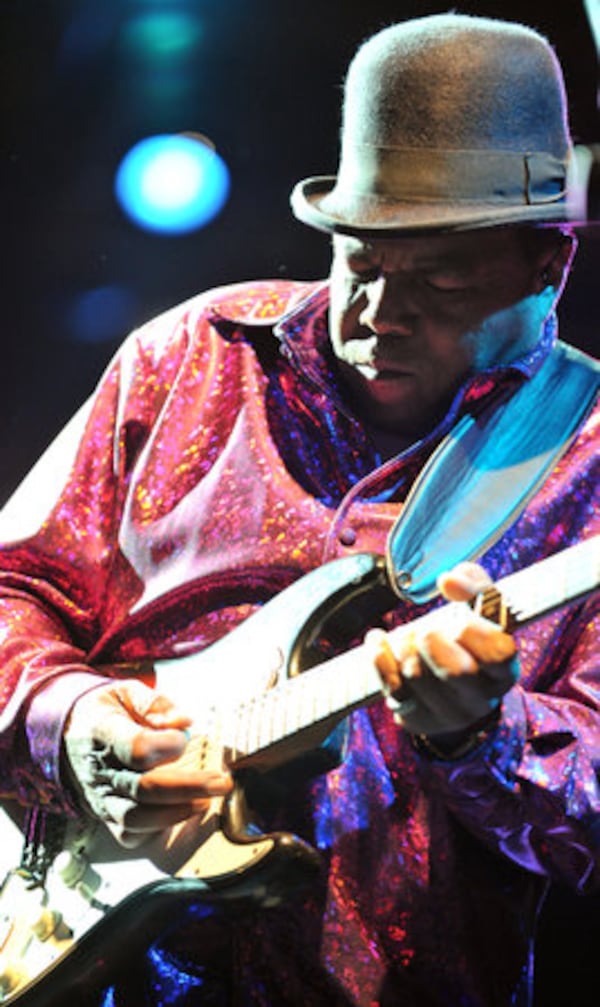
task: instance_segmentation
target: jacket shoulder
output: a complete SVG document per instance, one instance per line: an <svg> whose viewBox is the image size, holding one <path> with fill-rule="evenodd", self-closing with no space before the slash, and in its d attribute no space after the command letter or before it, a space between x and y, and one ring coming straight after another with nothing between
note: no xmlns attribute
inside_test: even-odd
<svg viewBox="0 0 600 1007"><path fill-rule="evenodd" d="M192 345L205 344L211 333L223 338L223 346L231 342L246 341L264 343L260 336L269 332L284 318L301 304L326 286L326 281L259 280L222 286L197 294L157 315L132 332L121 348L120 354L122 366L126 367L128 358L147 359L154 368L168 360L176 367ZM217 346L211 342L212 353Z"/></svg>
<svg viewBox="0 0 600 1007"><path fill-rule="evenodd" d="M201 306L211 319L242 325L263 325L274 326L286 315L323 286L323 281L261 280L234 284L212 291L209 300L205 300Z"/></svg>

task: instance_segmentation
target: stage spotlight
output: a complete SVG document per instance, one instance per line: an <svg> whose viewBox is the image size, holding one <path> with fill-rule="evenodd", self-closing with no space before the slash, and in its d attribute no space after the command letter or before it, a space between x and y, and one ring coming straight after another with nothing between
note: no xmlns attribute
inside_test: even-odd
<svg viewBox="0 0 600 1007"><path fill-rule="evenodd" d="M120 205L133 222L145 229L166 234L181 234L203 227L218 214L226 202L229 192L229 173L226 165L206 138L193 134L151 136L137 143L124 157L117 171L115 182L115 192Z"/></svg>

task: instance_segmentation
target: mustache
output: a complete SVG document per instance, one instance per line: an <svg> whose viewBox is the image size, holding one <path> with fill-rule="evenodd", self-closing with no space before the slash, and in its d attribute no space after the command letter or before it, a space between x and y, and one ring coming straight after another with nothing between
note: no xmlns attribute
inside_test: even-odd
<svg viewBox="0 0 600 1007"><path fill-rule="evenodd" d="M378 365L385 364L386 369L412 370L418 358L414 346L406 347L406 335L395 335L391 333L380 335L369 333L364 336L356 335L344 344L344 357L347 363L357 366L369 366L378 367Z"/></svg>

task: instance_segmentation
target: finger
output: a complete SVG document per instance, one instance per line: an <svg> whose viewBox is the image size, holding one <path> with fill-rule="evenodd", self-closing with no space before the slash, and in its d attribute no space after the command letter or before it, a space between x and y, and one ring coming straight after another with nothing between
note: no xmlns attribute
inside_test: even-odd
<svg viewBox="0 0 600 1007"><path fill-rule="evenodd" d="M424 666L422 658L415 644L415 648L404 655L402 661L402 677L405 682L409 682L422 679L424 674Z"/></svg>
<svg viewBox="0 0 600 1007"><path fill-rule="evenodd" d="M111 714L104 718L97 728L96 733L98 740L103 743L125 767L142 771L169 760L179 758L184 751L189 739L184 731L172 729L158 730L142 727L124 712Z"/></svg>
<svg viewBox="0 0 600 1007"><path fill-rule="evenodd" d="M462 630L457 639L458 643L471 654L480 665L489 665L500 664L513 658L517 652L517 646L513 637L501 630L494 624L481 620L471 622Z"/></svg>
<svg viewBox="0 0 600 1007"><path fill-rule="evenodd" d="M414 633L408 633L403 636L394 650L385 631L379 629L369 630L365 637L365 643L379 673L387 689L392 692L397 692L401 690L405 679L418 677L422 672L422 666L418 652Z"/></svg>
<svg viewBox="0 0 600 1007"><path fill-rule="evenodd" d="M179 759L185 751L189 741L189 736L185 731L172 729L154 730L145 728L140 730L133 736L131 746L131 765L141 771L148 770L156 766Z"/></svg>
<svg viewBox="0 0 600 1007"><path fill-rule="evenodd" d="M482 567L474 563L466 562L457 565L452 570L441 575L438 579L438 586L445 599L452 601L467 601L483 591L492 584L491 579Z"/></svg>
<svg viewBox="0 0 600 1007"><path fill-rule="evenodd" d="M173 728L183 730L192 725L192 719L182 711L165 695L157 692L140 682L133 680L127 682L116 688L115 695L125 711L141 723L148 724L158 729L163 728Z"/></svg>
<svg viewBox="0 0 600 1007"><path fill-rule="evenodd" d="M391 691L397 691L401 685L401 663L392 650L387 634L382 629L373 629L366 634L364 643L368 654L375 666L386 688Z"/></svg>
<svg viewBox="0 0 600 1007"><path fill-rule="evenodd" d="M146 710L143 715L144 721L156 729L168 728L184 730L190 727L194 720L189 716L185 714L170 700L162 695L156 695L151 705Z"/></svg>
<svg viewBox="0 0 600 1007"><path fill-rule="evenodd" d="M233 789L233 782L230 774L221 772L183 773L165 773L160 769L141 774L128 769L112 770L107 775L107 780L110 790L109 795L127 798L141 804L151 804L174 805L219 796L226 796Z"/></svg>
<svg viewBox="0 0 600 1007"><path fill-rule="evenodd" d="M418 650L421 657L437 678L442 680L452 676L472 674L478 671L479 664L471 652L458 642L449 638L437 631L433 631L426 634L418 643Z"/></svg>
<svg viewBox="0 0 600 1007"><path fill-rule="evenodd" d="M408 718L417 712L420 701L407 686L409 682L421 678L423 671L423 666L417 651L408 651L400 658L396 657L391 650L390 645L386 638L382 645L382 650L376 656L375 662L382 679L382 688L386 704L393 714L397 724L405 724ZM381 663L377 660L378 656Z"/></svg>
<svg viewBox="0 0 600 1007"><path fill-rule="evenodd" d="M225 796L231 792L233 784L230 774L221 772L183 773L169 773L167 766L140 775L136 796L140 804L166 805L187 802L220 796Z"/></svg>

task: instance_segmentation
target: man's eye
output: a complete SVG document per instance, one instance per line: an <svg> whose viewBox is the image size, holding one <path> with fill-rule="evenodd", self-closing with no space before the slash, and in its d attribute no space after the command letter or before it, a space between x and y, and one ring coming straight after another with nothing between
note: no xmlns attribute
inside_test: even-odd
<svg viewBox="0 0 600 1007"><path fill-rule="evenodd" d="M455 294L464 293L469 289L469 285L463 280L457 278L445 277L441 276L439 277L429 277L425 278L425 285L437 292L448 294Z"/></svg>

